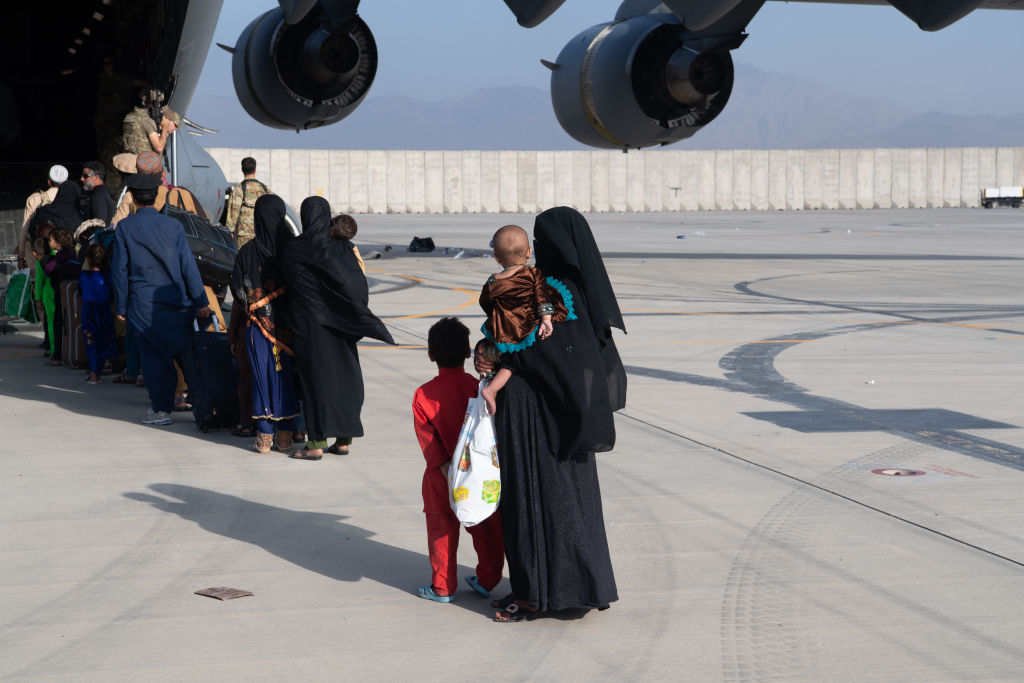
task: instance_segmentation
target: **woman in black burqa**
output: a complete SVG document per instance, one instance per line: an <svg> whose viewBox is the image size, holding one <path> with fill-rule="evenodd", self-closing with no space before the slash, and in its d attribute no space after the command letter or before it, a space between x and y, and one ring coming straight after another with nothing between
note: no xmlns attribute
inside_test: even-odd
<svg viewBox="0 0 1024 683"><path fill-rule="evenodd" d="M612 450L615 440L613 412L625 406L626 376L611 335L612 326L625 331L618 305L590 227L580 213L568 207L557 207L539 214L534 225L534 251L537 265L571 310L570 320L555 325L552 336L514 354L502 354L502 363L514 373L498 395L495 422L502 481L501 510L512 595L492 604L503 609L494 616L497 621L519 621L532 612L584 608L605 609L618 598L604 525L595 454Z"/></svg>
<svg viewBox="0 0 1024 683"><path fill-rule="evenodd" d="M289 314L308 438L306 448L291 455L296 458L320 460L329 436L345 439L363 435L360 413L364 397L364 388L356 343L364 336L395 344L383 323L368 308L368 285L349 241L331 238L329 228L331 216L329 203L323 197L308 197L299 208L303 233L288 244L283 257L284 274L289 294Z"/></svg>

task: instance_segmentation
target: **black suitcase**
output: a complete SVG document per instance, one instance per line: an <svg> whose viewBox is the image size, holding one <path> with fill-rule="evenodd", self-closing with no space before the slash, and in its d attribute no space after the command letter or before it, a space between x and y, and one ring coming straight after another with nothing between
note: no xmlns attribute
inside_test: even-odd
<svg viewBox="0 0 1024 683"><path fill-rule="evenodd" d="M214 287L222 287L229 284L234 265L237 249L232 232L226 227L212 223L207 219L182 208L165 204L163 213L181 223L204 284Z"/></svg>
<svg viewBox="0 0 1024 683"><path fill-rule="evenodd" d="M190 344L186 348L182 359L183 369L188 387L188 397L197 427L205 433L211 428L232 427L239 422L237 389L238 381L238 371L236 362L230 351L226 333L219 331L215 316L211 316L216 331L199 331L197 325Z"/></svg>

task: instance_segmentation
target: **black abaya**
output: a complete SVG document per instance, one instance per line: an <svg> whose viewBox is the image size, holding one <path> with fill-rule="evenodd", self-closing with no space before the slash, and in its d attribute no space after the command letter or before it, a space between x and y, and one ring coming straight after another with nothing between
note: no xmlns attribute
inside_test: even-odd
<svg viewBox="0 0 1024 683"><path fill-rule="evenodd" d="M501 455L501 513L512 594L542 611L578 608L604 608L618 598L605 531L595 456L591 453L581 453L569 459L557 459L543 425L551 423L552 416L545 403L523 373L515 373L498 394L495 422L497 439Z"/></svg>
<svg viewBox="0 0 1024 683"><path fill-rule="evenodd" d="M393 344L393 340L384 325L368 308L368 285L349 242L329 237L330 206L322 197L310 197L303 201L300 212L304 232L300 237L291 241L284 252L283 269L289 292L289 315L308 436L310 440L321 441L329 437L347 438L363 436L360 414L364 396L364 390L356 343L363 335Z"/></svg>

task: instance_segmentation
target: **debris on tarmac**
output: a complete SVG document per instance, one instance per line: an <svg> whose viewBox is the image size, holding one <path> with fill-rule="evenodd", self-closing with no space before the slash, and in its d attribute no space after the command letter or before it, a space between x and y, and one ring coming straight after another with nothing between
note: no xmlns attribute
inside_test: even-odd
<svg viewBox="0 0 1024 683"><path fill-rule="evenodd" d="M195 594L209 597L224 601L247 596L253 596L253 593L245 590L222 587L213 587L196 591Z"/></svg>

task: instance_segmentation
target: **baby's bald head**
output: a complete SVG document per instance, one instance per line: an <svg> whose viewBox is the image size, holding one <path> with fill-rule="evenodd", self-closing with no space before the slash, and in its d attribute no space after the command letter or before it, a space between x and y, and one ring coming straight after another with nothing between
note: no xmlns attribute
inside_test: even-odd
<svg viewBox="0 0 1024 683"><path fill-rule="evenodd" d="M493 247L496 260L502 265L506 266L525 262L529 257L530 253L529 238L527 232L518 225L507 225L500 228L493 236Z"/></svg>

